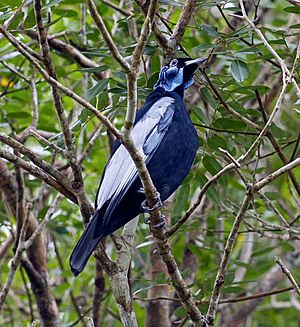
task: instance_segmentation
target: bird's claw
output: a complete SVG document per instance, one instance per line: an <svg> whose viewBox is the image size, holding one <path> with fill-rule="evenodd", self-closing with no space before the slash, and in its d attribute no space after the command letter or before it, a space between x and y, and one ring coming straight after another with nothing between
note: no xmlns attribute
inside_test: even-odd
<svg viewBox="0 0 300 327"><path fill-rule="evenodd" d="M204 327L209 327L210 323L209 325L209 320L204 316L202 316L201 321L202 322Z"/></svg>
<svg viewBox="0 0 300 327"><path fill-rule="evenodd" d="M159 222L156 224L152 226L151 227L155 229L162 229L167 225L166 216L162 214L160 216L160 222Z"/></svg>
<svg viewBox="0 0 300 327"><path fill-rule="evenodd" d="M144 200L141 204L141 206L144 212L149 213L150 213L154 211L158 210L162 208L163 204L160 198L160 195L157 191L156 193L156 202L154 206L153 207L149 207L147 201L148 200Z"/></svg>
<svg viewBox="0 0 300 327"><path fill-rule="evenodd" d="M162 214L160 216L160 222L159 222L156 224L150 227L156 229L160 229L164 228L167 224L166 220L166 216ZM150 217L148 217L144 219L144 223L150 225L151 221Z"/></svg>

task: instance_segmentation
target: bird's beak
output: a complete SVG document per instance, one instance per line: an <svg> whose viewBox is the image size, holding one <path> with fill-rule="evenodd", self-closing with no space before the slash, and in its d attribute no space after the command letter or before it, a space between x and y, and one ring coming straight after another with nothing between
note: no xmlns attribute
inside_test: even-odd
<svg viewBox="0 0 300 327"><path fill-rule="evenodd" d="M203 59L204 58L199 58L191 60L185 62L185 65L188 66L193 64L197 64L199 66L207 60L207 58Z"/></svg>

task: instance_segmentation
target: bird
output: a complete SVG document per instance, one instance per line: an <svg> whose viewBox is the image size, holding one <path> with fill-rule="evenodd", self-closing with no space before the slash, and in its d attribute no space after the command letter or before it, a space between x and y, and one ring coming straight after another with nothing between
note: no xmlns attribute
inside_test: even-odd
<svg viewBox="0 0 300 327"><path fill-rule="evenodd" d="M158 75L158 79L154 86L154 90L147 97L143 107L137 113L131 133L132 140L142 156L158 194L158 206L172 195L180 185L191 169L198 147L198 137L197 132L190 119L184 101L184 93L194 82L194 75L198 68L207 59L174 58L169 64L162 67ZM155 208L148 208L144 190L136 168L127 151L120 141L116 140L113 146L111 155L104 169L95 200L95 212L73 251L70 258L70 268L75 277L82 272L89 258L101 240L118 229L143 212L149 212ZM163 228L165 224L163 220L156 228Z"/></svg>

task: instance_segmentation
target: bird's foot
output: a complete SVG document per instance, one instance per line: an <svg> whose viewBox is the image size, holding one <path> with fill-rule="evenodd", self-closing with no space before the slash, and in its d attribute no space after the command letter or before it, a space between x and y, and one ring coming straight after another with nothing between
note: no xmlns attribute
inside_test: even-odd
<svg viewBox="0 0 300 327"><path fill-rule="evenodd" d="M162 229L167 225L166 216L162 214L160 216L160 221L156 224L152 226L152 228L157 229Z"/></svg>
<svg viewBox="0 0 300 327"><path fill-rule="evenodd" d="M162 214L160 216L160 221L156 224L150 227L156 229L160 229L164 228L167 225L166 216ZM151 221L150 217L148 217L144 219L144 223L150 225Z"/></svg>
<svg viewBox="0 0 300 327"><path fill-rule="evenodd" d="M156 193L156 202L154 206L153 207L149 207L147 201L148 200L144 200L141 204L141 206L144 212L149 213L150 213L154 211L158 210L162 208L163 204L160 198L160 195L157 191Z"/></svg>
<svg viewBox="0 0 300 327"><path fill-rule="evenodd" d="M202 316L201 318L202 326L205 327L209 327L210 326L209 321L205 316Z"/></svg>

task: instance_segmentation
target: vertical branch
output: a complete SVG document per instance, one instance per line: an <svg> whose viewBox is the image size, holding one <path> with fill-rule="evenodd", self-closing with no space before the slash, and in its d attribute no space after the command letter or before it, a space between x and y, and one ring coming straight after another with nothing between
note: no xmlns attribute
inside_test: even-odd
<svg viewBox="0 0 300 327"><path fill-rule="evenodd" d="M72 183L73 188L77 194L81 211L83 216L85 220L88 220L92 213L93 209L85 194L84 190L84 186L81 169L80 165L78 163L72 141L72 136L70 130L69 125L64 112L60 95L56 86L53 85L51 86L54 103L56 110L62 129L63 136L67 151L67 155L70 161L70 163L74 177L74 181ZM48 45L47 33L46 29L44 25L42 14L42 6L40 0L34 0L34 6L35 14L38 32L40 45L44 63L49 76L56 80L57 78L53 62L51 57L49 43Z"/></svg>
<svg viewBox="0 0 300 327"><path fill-rule="evenodd" d="M32 92L32 109L33 107L32 116L32 120L31 127L34 129L38 128L37 127L39 116L38 97L38 95L36 85L35 75L33 72L33 75L30 81Z"/></svg>
<svg viewBox="0 0 300 327"><path fill-rule="evenodd" d="M106 27L102 18L99 14L97 10L96 6L93 0L87 0L88 7L91 15L96 25L100 31L105 42L110 50L113 57L120 65L126 73L130 72L131 69L129 64L123 57L116 46L109 33Z"/></svg>
<svg viewBox="0 0 300 327"><path fill-rule="evenodd" d="M170 317L170 307L168 301L162 299L157 301L149 300L147 304L147 311L145 325L147 327L154 327L158 326L169 327L171 324ZM167 279L168 273L167 268L160 254L157 250L156 244L155 243L150 246L149 255L149 270L148 277L150 281L155 281L158 276L162 273ZM150 288L148 292L148 296L150 299L164 297L169 297L169 286L167 283L164 285L154 285ZM172 200L168 200L164 205L170 210L172 206ZM171 218L169 213L166 217L167 223L170 223Z"/></svg>
<svg viewBox="0 0 300 327"><path fill-rule="evenodd" d="M195 0L186 0L177 23L173 31L171 38L175 40L175 45L178 47L184 34L191 17L194 12L197 1Z"/></svg>
<svg viewBox="0 0 300 327"><path fill-rule="evenodd" d="M118 254L116 262L118 268L118 272L113 274L109 274L111 286L115 297L120 315L120 317L124 327L138 327L136 318L135 313L133 309L131 292L128 281L128 271L130 266L131 258L131 252L133 244L135 232L136 228L137 228L138 218L135 218L125 225L122 232L122 238L116 239L117 254Z"/></svg>
<svg viewBox="0 0 300 327"><path fill-rule="evenodd" d="M29 208L27 207L25 211L25 215L22 219L23 223L19 234L18 243L15 255L11 262L11 267L6 281L4 285L0 294L0 312L2 311L3 305L11 285L15 274L21 260L21 258L22 254L25 249L24 243L28 226L29 214Z"/></svg>
<svg viewBox="0 0 300 327"><path fill-rule="evenodd" d="M99 327L100 325L100 316L99 318L100 307L103 297L105 289L105 281L103 269L101 264L98 259L97 261L96 259L95 272L95 277L93 301L92 315L95 326L95 327Z"/></svg>
<svg viewBox="0 0 300 327"><path fill-rule="evenodd" d="M151 0L149 6L148 10L140 35L137 45L134 50L132 57L131 73L127 72L127 86L128 90L127 103L127 110L126 115L123 132L125 139L129 136L128 134L132 127L134 122L137 108L137 76L139 69L142 55L150 33L152 26L154 18L156 12L157 0Z"/></svg>
<svg viewBox="0 0 300 327"><path fill-rule="evenodd" d="M237 237L239 228L243 220L244 215L252 199L253 194L249 188L248 191L244 199L240 209L236 217L227 240L226 244L219 268L216 276L212 294L210 298L209 305L207 313L206 318L208 322L209 326L213 326L217 309L217 307L220 295L221 288L223 285L225 279L225 275L232 251L234 245Z"/></svg>
<svg viewBox="0 0 300 327"><path fill-rule="evenodd" d="M206 317L210 327L214 322L221 290L224 283L225 278L225 274L229 263L234 244L235 244L239 229L244 217L248 207L252 200L254 195L258 192L264 187L280 176L286 173L290 170L300 165L300 157L292 162L282 167L266 177L253 185L248 185L247 191L238 213L236 217L229 235L226 244L219 268L216 276L212 293L209 303L209 306Z"/></svg>
<svg viewBox="0 0 300 327"><path fill-rule="evenodd" d="M42 233L39 233L34 239L34 241L31 246L26 249L27 257L28 255L26 270L29 277L33 293L34 293L42 324L51 327L56 327L60 326L57 306L53 295L50 288L47 273L47 258L45 244ZM14 217L17 217L17 185L5 162L0 158L0 189L2 192L7 206ZM28 220L27 237L31 235L36 229L38 224L31 211L28 211L29 216Z"/></svg>

